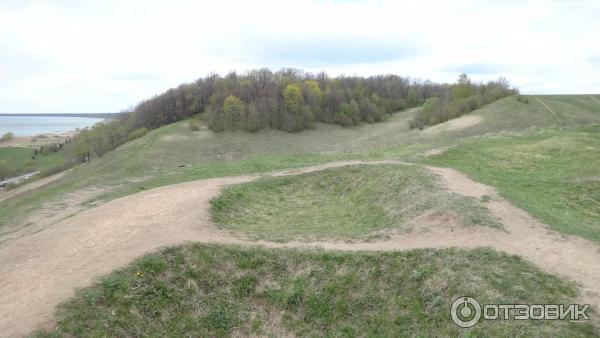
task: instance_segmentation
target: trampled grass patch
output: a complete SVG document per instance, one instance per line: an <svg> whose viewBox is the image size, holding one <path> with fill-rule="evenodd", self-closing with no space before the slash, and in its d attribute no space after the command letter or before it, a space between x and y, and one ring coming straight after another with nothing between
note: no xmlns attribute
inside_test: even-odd
<svg viewBox="0 0 600 338"><path fill-rule="evenodd" d="M461 329L452 322L449 311L451 303L459 296L470 295L482 303L516 304L571 303L577 291L574 285L543 272L520 258L499 253L490 249L464 250L418 250L407 252L369 253L343 253L293 250L272 250L196 244L167 249L144 257L126 268L113 273L91 287L78 291L77 296L59 308L57 329L34 334L39 337L159 336L163 337L188 336L200 337L217 336L382 336L470 336L548 336L581 337L599 335L598 331L588 323L570 323L566 321L483 321L470 329Z"/></svg>
<svg viewBox="0 0 600 338"><path fill-rule="evenodd" d="M388 164L350 166L291 176L265 178L257 181L229 187L212 202L212 214L214 222L220 227L249 235L253 237L279 241L297 238L353 238L364 237L382 230L410 230L412 219L425 213L436 214L451 213L457 223L465 226L476 225L500 226L478 201L445 191L431 173L419 166Z"/></svg>
<svg viewBox="0 0 600 338"><path fill-rule="evenodd" d="M509 200L557 230L569 234L578 235L600 243L600 125L585 128L541 131L528 133L520 136L487 137L468 140L440 155L425 159L427 163L440 166L450 166L466 173L475 179L496 188Z"/></svg>

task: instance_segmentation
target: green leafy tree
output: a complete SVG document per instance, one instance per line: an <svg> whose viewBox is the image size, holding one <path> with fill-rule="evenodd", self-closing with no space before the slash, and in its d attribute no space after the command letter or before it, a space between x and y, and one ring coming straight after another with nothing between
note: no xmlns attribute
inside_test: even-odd
<svg viewBox="0 0 600 338"><path fill-rule="evenodd" d="M12 140L14 138L14 134L11 132L7 132L0 138L0 142L6 142Z"/></svg>
<svg viewBox="0 0 600 338"><path fill-rule="evenodd" d="M284 109L283 126L284 130L291 131L298 131L302 129L303 113L303 106L304 100L300 86L296 84L288 84L283 93Z"/></svg>
<svg viewBox="0 0 600 338"><path fill-rule="evenodd" d="M83 128L70 145L69 149L72 157L76 158L80 162L85 162L89 161L92 149L90 138L90 130L87 128ZM43 152L43 148L40 148L40 154L44 153Z"/></svg>
<svg viewBox="0 0 600 338"><path fill-rule="evenodd" d="M300 114L304 100L300 86L296 84L287 85L283 93L285 109L291 114Z"/></svg>
<svg viewBox="0 0 600 338"><path fill-rule="evenodd" d="M409 106L416 106L419 104L419 100L418 95L416 88L412 87L410 87L407 94L407 102Z"/></svg>
<svg viewBox="0 0 600 338"><path fill-rule="evenodd" d="M261 115L258 110L255 104L251 103L247 108L247 113L245 126L244 130L251 132L256 132L264 128L264 122Z"/></svg>
<svg viewBox="0 0 600 338"><path fill-rule="evenodd" d="M243 103L237 96L233 95L229 95L224 101L222 110L225 118L225 129L234 129L239 127L242 123L242 118L244 113L243 108Z"/></svg>
<svg viewBox="0 0 600 338"><path fill-rule="evenodd" d="M309 80L304 82L305 92L306 103L310 106L311 110L315 112L320 112L322 107L324 95L317 81Z"/></svg>
<svg viewBox="0 0 600 338"><path fill-rule="evenodd" d="M311 107L307 105L303 105L302 116L302 127L305 129L309 129L313 128L315 120L315 115Z"/></svg>
<svg viewBox="0 0 600 338"><path fill-rule="evenodd" d="M462 73L464 74L460 74L459 78L456 84L452 86L452 98L455 100L466 98L473 94L473 87L471 81L466 74Z"/></svg>
<svg viewBox="0 0 600 338"><path fill-rule="evenodd" d="M353 121L350 114L351 114L351 109L350 105L344 102L342 102L339 109L336 113L335 116L335 123L344 126L349 126L353 125Z"/></svg>
<svg viewBox="0 0 600 338"><path fill-rule="evenodd" d="M349 107L349 116L352 120L354 124L358 124L361 120L359 105L356 100L351 100L348 109Z"/></svg>

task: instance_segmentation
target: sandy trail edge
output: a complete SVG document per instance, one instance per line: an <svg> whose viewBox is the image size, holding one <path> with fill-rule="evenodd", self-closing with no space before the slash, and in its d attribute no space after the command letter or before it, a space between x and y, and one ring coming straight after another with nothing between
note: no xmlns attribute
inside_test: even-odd
<svg viewBox="0 0 600 338"><path fill-rule="evenodd" d="M208 243L259 245L271 248L296 247L359 251L388 251L430 247L435 248L459 247L468 248L487 246L524 257L547 271L571 278L582 286L581 300L596 306L600 303L600 247L586 240L553 232L523 211L509 204L488 187L472 181L464 175L451 169L427 167L439 176L450 190L463 195L476 197L491 195L494 199L486 204L490 211L501 219L507 231L500 231L489 228L475 227L451 231L438 229L423 233L413 233L406 235L393 235L384 241L355 243L337 242L299 242L277 243L265 241L245 241L213 226L209 215L210 202L224 186L255 180L260 175L230 177L202 180L162 187L117 199L64 220L40 232L8 242L0 251L0 332L7 336L25 335L33 329L53 326L55 306L73 296L74 289L90 285L96 276L103 275L126 265L143 254L161 247L190 241ZM396 161L377 161L373 162L343 161L274 173L270 176L291 175L356 164L404 163Z"/></svg>

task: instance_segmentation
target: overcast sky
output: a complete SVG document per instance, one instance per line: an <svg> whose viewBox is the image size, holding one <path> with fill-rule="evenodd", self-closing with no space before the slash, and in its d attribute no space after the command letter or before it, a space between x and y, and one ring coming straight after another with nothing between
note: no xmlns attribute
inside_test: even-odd
<svg viewBox="0 0 600 338"><path fill-rule="evenodd" d="M309 71L325 71L332 75L365 75L389 73L441 82L453 82L461 71L476 80L488 80L504 76L524 93L600 93L600 1L438 1L235 1L149 1L103 0L95 1L61 0L48 1L0 0L0 113L88 113L115 112L132 106L139 101L184 82L189 82L214 71L223 74L234 69L239 72L260 67L294 67Z"/></svg>

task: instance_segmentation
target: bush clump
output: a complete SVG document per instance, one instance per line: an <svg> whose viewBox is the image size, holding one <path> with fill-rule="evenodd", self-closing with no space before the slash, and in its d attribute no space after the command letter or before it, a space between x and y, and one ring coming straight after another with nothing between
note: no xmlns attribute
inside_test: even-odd
<svg viewBox="0 0 600 338"><path fill-rule="evenodd" d="M451 119L456 118L471 112L504 97L517 94L517 90L511 88L508 82L502 78L496 81L491 81L486 84L473 84L466 74L461 74L456 84L444 86L445 90L440 90L440 97L432 97L426 100L422 108L409 123L410 128L424 129L425 127L434 125L445 122Z"/></svg>
<svg viewBox="0 0 600 338"><path fill-rule="evenodd" d="M136 139L145 135L148 131L149 130L145 127L143 127L134 130L128 134L128 140L130 141Z"/></svg>
<svg viewBox="0 0 600 338"><path fill-rule="evenodd" d="M13 139L14 139L14 134L11 132L7 132L0 138L0 142L7 142Z"/></svg>

